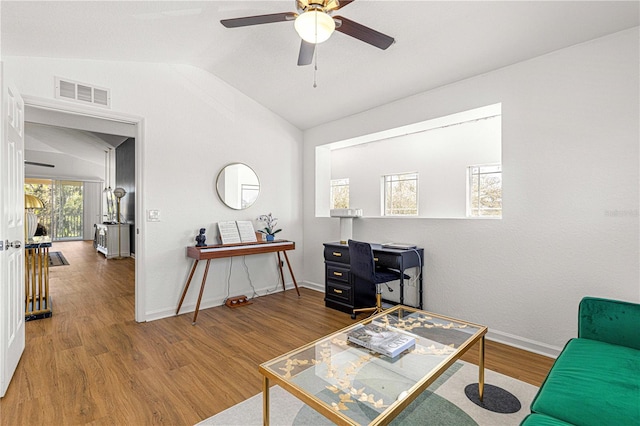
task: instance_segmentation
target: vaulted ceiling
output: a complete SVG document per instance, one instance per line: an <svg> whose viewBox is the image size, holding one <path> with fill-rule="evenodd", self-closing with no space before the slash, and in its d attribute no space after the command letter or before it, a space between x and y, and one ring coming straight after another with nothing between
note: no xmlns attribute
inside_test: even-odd
<svg viewBox="0 0 640 426"><path fill-rule="evenodd" d="M244 16L295 11L295 1L10 1L2 0L1 55L37 56L125 61L145 61L194 65L210 72L303 130L409 96L579 43L639 25L639 1L385 1L357 0L341 9L338 14L394 37L397 42L384 51L338 32L317 48L317 66L296 66L300 40L290 21L231 29L223 28L219 20Z"/></svg>

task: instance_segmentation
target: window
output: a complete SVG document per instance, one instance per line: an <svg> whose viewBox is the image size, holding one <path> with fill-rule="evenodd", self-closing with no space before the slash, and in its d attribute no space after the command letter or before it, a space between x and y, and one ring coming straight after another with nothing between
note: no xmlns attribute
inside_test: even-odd
<svg viewBox="0 0 640 426"><path fill-rule="evenodd" d="M502 120L500 103L439 117L432 117L424 121L362 135L357 136L315 146L315 175L314 188L316 217L328 217L332 208L331 179L349 177L349 207L361 209L365 217L420 218L476 218L470 216L468 167L476 165L500 165L502 160ZM420 180L417 195L417 213L404 215L398 211L386 217L382 175L406 173L416 173Z"/></svg>
<svg viewBox="0 0 640 426"><path fill-rule="evenodd" d="M331 180L331 209L345 208L349 208L349 181L348 177L343 179L335 179Z"/></svg>
<svg viewBox="0 0 640 426"><path fill-rule="evenodd" d="M467 216L472 217L502 217L502 174L501 165L482 165L480 166L472 166L468 168L469 181L468 186L469 190L468 199L468 209Z"/></svg>
<svg viewBox="0 0 640 426"><path fill-rule="evenodd" d="M383 176L384 205L383 216L397 216L418 215L418 210L417 196L418 192L418 173L405 173L403 174L395 174Z"/></svg>
<svg viewBox="0 0 640 426"><path fill-rule="evenodd" d="M241 205L242 209L248 208L255 203L259 194L260 190L260 185L247 184L241 183Z"/></svg>
<svg viewBox="0 0 640 426"><path fill-rule="evenodd" d="M38 217L38 222L41 226L42 232L51 237L52 241L73 240L79 240L83 238L83 183L74 181L63 181L40 179L25 179L25 193L34 195L43 201L44 208L35 212Z"/></svg>

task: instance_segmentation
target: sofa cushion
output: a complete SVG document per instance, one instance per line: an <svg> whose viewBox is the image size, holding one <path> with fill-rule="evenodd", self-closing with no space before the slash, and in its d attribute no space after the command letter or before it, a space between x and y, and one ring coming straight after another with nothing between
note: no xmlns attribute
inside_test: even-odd
<svg viewBox="0 0 640 426"><path fill-rule="evenodd" d="M569 341L556 361L534 400L531 407L532 412L545 414L573 424L600 426L605 424L620 425L640 424L640 351L626 347L588 339L578 338Z"/></svg>
<svg viewBox="0 0 640 426"><path fill-rule="evenodd" d="M572 426L571 424L543 414L533 413L527 416L520 424L520 426Z"/></svg>

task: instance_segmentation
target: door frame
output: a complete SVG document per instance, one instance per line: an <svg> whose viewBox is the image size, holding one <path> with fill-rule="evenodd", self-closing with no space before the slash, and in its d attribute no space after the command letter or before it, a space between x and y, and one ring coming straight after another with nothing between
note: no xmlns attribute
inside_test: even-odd
<svg viewBox="0 0 640 426"><path fill-rule="evenodd" d="M23 95L25 106L25 116L27 108L34 108L48 111L58 114L62 119L66 117L73 121L77 121L79 117L87 127L80 130L91 130L109 134L106 124L110 126L118 126L118 124L125 126L135 126L135 188L136 192L135 203L135 245L136 249L135 258L135 322L146 322L145 301L146 287L144 263L145 251L143 242L146 228L144 209L144 181L143 177L144 151L144 121L143 117L107 110L103 110L96 107L79 105L71 105L65 102ZM60 127L72 127L67 123L58 123Z"/></svg>

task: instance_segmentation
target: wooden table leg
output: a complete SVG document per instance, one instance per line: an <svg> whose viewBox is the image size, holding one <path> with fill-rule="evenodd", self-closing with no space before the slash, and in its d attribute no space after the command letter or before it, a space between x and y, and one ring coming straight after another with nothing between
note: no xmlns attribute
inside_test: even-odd
<svg viewBox="0 0 640 426"><path fill-rule="evenodd" d="M285 286L285 282L283 273L282 264L283 264L281 258L279 250L278 252L276 252L278 260L278 262L279 270L282 282L283 290L283 291L286 290Z"/></svg>
<svg viewBox="0 0 640 426"><path fill-rule="evenodd" d="M479 399L482 403L483 399L484 389L484 372L485 350L485 336L482 336L480 341L479 354L479 390L478 388L479 395Z"/></svg>
<svg viewBox="0 0 640 426"><path fill-rule="evenodd" d="M289 260L286 251L283 251L287 264L289 270L294 283L295 288L299 297L300 297L300 294L298 286Z"/></svg>
<svg viewBox="0 0 640 426"><path fill-rule="evenodd" d="M269 426L269 379L265 376L263 380L263 426Z"/></svg>
<svg viewBox="0 0 640 426"><path fill-rule="evenodd" d="M193 320L192 324L195 325L196 323L197 316L199 312L199 309L206 282L207 277L210 264L211 260L209 258L206 263L205 269L199 294L196 306Z"/></svg>
<svg viewBox="0 0 640 426"><path fill-rule="evenodd" d="M199 261L197 258L194 262L184 289L179 303L176 311L176 315L178 315L181 307L186 295L191 282L193 276Z"/></svg>

